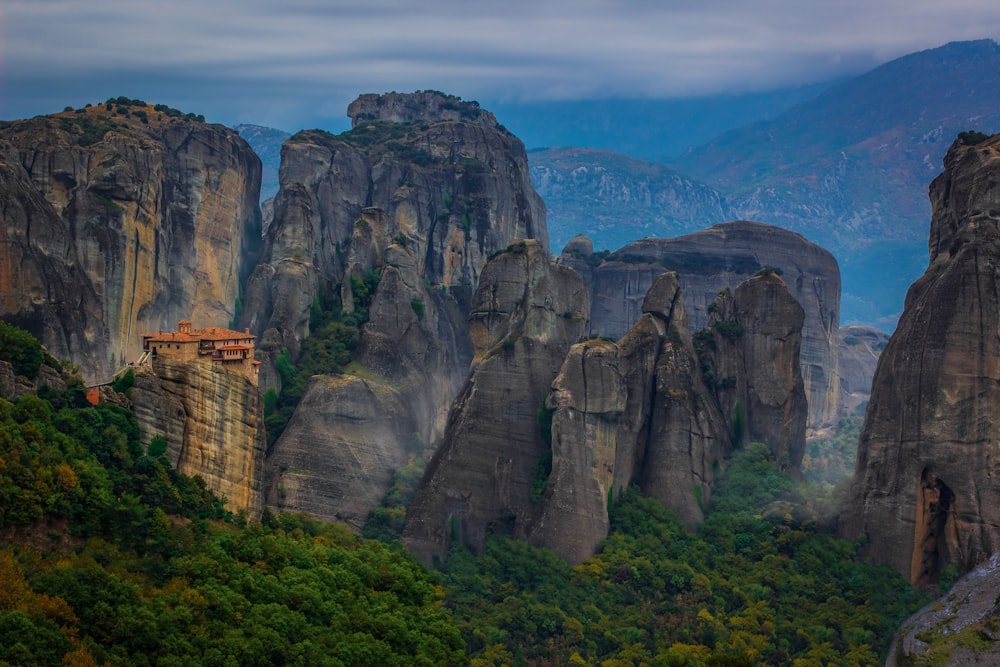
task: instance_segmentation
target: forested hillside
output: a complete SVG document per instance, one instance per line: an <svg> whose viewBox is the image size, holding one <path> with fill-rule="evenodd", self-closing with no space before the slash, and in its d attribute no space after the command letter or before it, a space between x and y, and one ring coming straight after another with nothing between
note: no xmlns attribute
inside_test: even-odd
<svg viewBox="0 0 1000 667"><path fill-rule="evenodd" d="M80 378L69 377L66 391L45 389L0 404L0 664L8 665L428 665L464 664L463 645L433 578L400 549L358 538L345 527L285 514L266 513L260 524L249 525L244 517L225 512L221 500L208 493L201 481L171 471L160 439L144 445L131 412L115 405L89 406ZM0 337L0 359L13 360L20 375L37 372L43 355L35 340L16 333Z"/></svg>
<svg viewBox="0 0 1000 667"><path fill-rule="evenodd" d="M887 568L864 565L856 556L857 545L830 537L816 512L831 501L829 486L799 487L770 464L766 445L750 444L737 453L719 484L706 521L692 534L657 502L630 490L611 510L613 532L594 557L575 567L497 531L480 557L456 548L436 571L425 571L406 553L376 512L383 541L358 537L342 526L266 511L259 525L227 512L201 481L171 471L159 438L144 444L128 408L86 403L83 383L63 364L64 389L43 387L0 404L0 665L438 665L457 664L490 665L870 665L881 660L894 627L930 598L913 590ZM0 358L26 385L48 364L58 366L27 334L1 323Z"/></svg>

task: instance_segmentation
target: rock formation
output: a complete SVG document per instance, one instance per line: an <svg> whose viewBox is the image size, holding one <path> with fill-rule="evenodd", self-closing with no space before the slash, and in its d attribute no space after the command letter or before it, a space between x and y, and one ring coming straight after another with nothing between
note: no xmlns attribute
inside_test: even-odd
<svg viewBox="0 0 1000 667"><path fill-rule="evenodd" d="M570 346L563 327L552 327L554 314L566 307L565 290L553 290L545 306L525 320L522 308L506 305L527 298L538 300L537 291L559 265L541 271L542 260L535 260L540 279L510 267L511 259L503 255L486 266L476 304L470 325L477 354L473 369L451 415L443 444L433 459L407 516L404 540L426 563L443 556L456 540L478 552L489 529L507 530L576 563L592 555L609 528L608 507L622 489L637 483L645 494L658 498L690 526L704 518L716 472L724 467L732 449L729 415L721 408L709 370L712 361L700 357L688 327L677 273L661 273L649 288L639 320L621 340L589 339ZM748 433L769 439L779 459L797 464L804 446L806 410L798 357L802 311L777 276L760 276L738 286L734 312L745 324L727 357L733 366L732 384L744 399ZM551 413L551 468L546 471L545 421L533 419L532 399L544 390L538 382L552 375L550 392L540 416ZM565 352L555 376L555 360L561 348ZM579 311L566 311L563 318L575 320Z"/></svg>
<svg viewBox="0 0 1000 667"><path fill-rule="evenodd" d="M479 125L492 130L499 129L499 125L491 112L481 109L477 101L465 101L458 97L431 90L408 93L365 94L360 96L349 105L347 114L351 119L353 129L370 121L380 121L398 123L406 123L430 120L457 121L468 124Z"/></svg>
<svg viewBox="0 0 1000 667"><path fill-rule="evenodd" d="M72 358L89 379L107 379L114 368L139 354L139 331L160 329L184 317L227 324L234 318L242 280L252 267L260 233L258 203L261 162L233 130L184 117L176 110L120 98L118 102L26 120L3 123L0 127L0 177L7 186L0 195L0 257L0 314L37 336L56 358Z"/></svg>
<svg viewBox="0 0 1000 667"><path fill-rule="evenodd" d="M698 337L704 342L703 367L738 443L757 441L768 444L775 461L782 467L798 470L805 447L805 421L802 417L807 411L803 380L797 360L800 356L804 311L797 301L792 298L784 282L774 273L765 271L739 285L731 297L725 289L709 308L708 328Z"/></svg>
<svg viewBox="0 0 1000 667"><path fill-rule="evenodd" d="M579 238L568 244L559 260L578 270L588 283L592 300L591 333L615 337L622 336L641 314L641 304L654 278L664 271L678 271L692 332L705 327L708 321L708 308L721 289L735 287L765 267L777 268L793 297L805 311L801 354L802 374L809 406L808 427L812 429L835 423L838 416L837 334L839 317L840 275L836 261L830 253L796 233L756 222L741 221L716 225L703 231L672 239L645 239L628 244L614 253L595 256L588 241Z"/></svg>
<svg viewBox="0 0 1000 667"><path fill-rule="evenodd" d="M675 274L664 274L659 283L650 290L655 296L648 300L648 311L618 343L603 339L593 339L572 345L553 384L546 407L553 411L551 433L552 462L544 497L531 533L532 543L551 548L563 559L575 563L590 557L609 531L608 505L637 478L643 464L661 347L679 342L676 326L683 328L683 305ZM663 341L668 329L674 333L669 342Z"/></svg>
<svg viewBox="0 0 1000 667"><path fill-rule="evenodd" d="M256 517L262 509L264 460L266 437L263 425L263 402L257 386L242 374L202 361L181 362L161 356L152 360L152 366L134 366L135 384L131 391L133 410L146 443L156 436L165 437L169 461L179 472L204 479L208 489L225 499L227 508L233 511L243 510Z"/></svg>
<svg viewBox="0 0 1000 667"><path fill-rule="evenodd" d="M1000 588L1000 554L994 554L989 560L957 581L947 594L923 608L903 623L890 644L886 667L902 667L910 665L933 665L941 667L965 667L971 665L1000 665L1000 609L997 605L997 592Z"/></svg>
<svg viewBox="0 0 1000 667"><path fill-rule="evenodd" d="M945 566L952 563L965 573L1000 549L1000 487L994 481L1000 474L997 446L1000 436L996 408L1000 403L1000 336L997 328L1000 294L1000 136L973 146L956 141L944 160L945 171L930 185L933 212L930 237L930 263L924 275L910 287L899 324L878 362L860 443L854 480L840 530L845 537L864 539L871 559L889 564L917 586L933 584Z"/></svg>
<svg viewBox="0 0 1000 667"><path fill-rule="evenodd" d="M524 144L501 128L450 119L451 112L443 106L451 97L432 93L388 96L384 106L364 96L352 104L354 129L337 137L319 130L300 132L289 139L282 148L281 189L274 201L274 220L269 228L261 260L246 289L244 323L258 333L274 329L278 341L296 357L302 340L308 335L309 309L319 290L329 290L343 281L347 270L344 257L363 211L371 208L383 222L374 241L376 256L393 238L403 238L416 257L419 275L435 289L445 287L468 313L469 300L486 258L516 238L537 238L547 245L544 205L531 187ZM393 122L398 99L424 100L429 96L442 100L441 108L419 102L406 122Z"/></svg>
<svg viewBox="0 0 1000 667"><path fill-rule="evenodd" d="M410 549L427 563L444 556L451 542L460 542L480 552L489 529L502 528L521 538L528 535L535 506L531 491L533 470L548 448L539 427L538 413L571 345L583 336L589 316L589 304L583 282L573 270L550 263L543 245L536 240L516 243L485 265L475 296L468 324L475 354L472 369L452 408L444 440L430 463L409 510L403 536Z"/></svg>
<svg viewBox="0 0 1000 667"><path fill-rule="evenodd" d="M840 328L839 333L838 371L841 394L840 405L841 417L863 415L871 394L871 386L878 360L889 339L889 335L878 329L861 325L848 325Z"/></svg>
<svg viewBox="0 0 1000 667"><path fill-rule="evenodd" d="M262 387L279 384L272 361L285 348L295 359L310 328L310 307L318 295L336 295L345 312L352 312L353 281L372 271L381 272L354 361L357 377L312 381L284 435L275 443L268 458L267 502L282 509L305 510L325 518L338 517L359 528L387 489L394 469L442 438L449 407L467 375L474 350L467 330L471 301L487 258L518 239L534 238L543 256L547 250L544 205L531 187L524 146L477 106L436 92L361 97L349 107L354 129L337 137L321 131L300 132L284 144L280 189L260 262L245 293L244 324L262 335ZM359 417L355 391L364 391L370 402ZM378 440L365 430L378 420Z"/></svg>

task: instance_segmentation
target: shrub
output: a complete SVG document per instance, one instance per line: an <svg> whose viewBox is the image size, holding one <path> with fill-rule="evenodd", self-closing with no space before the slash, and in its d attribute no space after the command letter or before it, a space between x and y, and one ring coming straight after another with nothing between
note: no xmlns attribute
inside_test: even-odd
<svg viewBox="0 0 1000 667"><path fill-rule="evenodd" d="M112 383L112 389L117 393L125 393L133 387L135 383L135 374L133 369L129 368L125 373L119 376L115 377Z"/></svg>
<svg viewBox="0 0 1000 667"><path fill-rule="evenodd" d="M969 130L958 133L957 141L963 145L970 146L976 145L985 141L990 138L990 136L981 132Z"/></svg>
<svg viewBox="0 0 1000 667"><path fill-rule="evenodd" d="M31 380L35 379L44 360L45 356L40 344L31 334L24 330L0 320L0 358L11 363L15 373Z"/></svg>

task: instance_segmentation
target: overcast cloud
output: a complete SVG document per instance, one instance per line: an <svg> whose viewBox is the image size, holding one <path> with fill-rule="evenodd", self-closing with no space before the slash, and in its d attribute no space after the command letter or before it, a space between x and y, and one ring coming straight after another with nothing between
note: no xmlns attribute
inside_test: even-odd
<svg viewBox="0 0 1000 667"><path fill-rule="evenodd" d="M25 117L121 95L166 103L222 123L255 122L293 130L308 126L342 125L347 103L361 93L434 88L482 102L615 97L683 97L751 91L809 83L862 72L901 55L953 41L1000 37L1000 4L993 0L569 0L513 0L486 3L463 0L367 0L359 4L313 0L4 0L0 8L0 119Z"/></svg>

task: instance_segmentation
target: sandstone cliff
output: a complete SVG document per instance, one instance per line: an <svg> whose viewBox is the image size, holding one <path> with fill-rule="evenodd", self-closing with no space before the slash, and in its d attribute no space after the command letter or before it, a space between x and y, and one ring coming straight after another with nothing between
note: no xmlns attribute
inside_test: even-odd
<svg viewBox="0 0 1000 667"><path fill-rule="evenodd" d="M133 410L146 443L157 435L166 439L169 462L181 473L204 478L208 489L225 499L227 508L233 511L244 510L256 517L262 509L265 438L262 397L255 384L241 374L231 372L211 363L174 361L161 356L153 359L152 366L134 366L135 384L131 391Z"/></svg>
<svg viewBox="0 0 1000 667"><path fill-rule="evenodd" d="M756 222L741 221L716 225L703 231L672 239L644 239L627 245L613 253L593 254L591 245L586 240L573 240L559 259L578 270L588 283L592 301L591 333L615 337L622 336L641 313L641 303L654 278L664 271L678 271L692 331L703 328L708 320L708 307L722 288L732 289L765 267L778 269L792 296L805 310L801 354L802 374L809 407L808 427L814 429L835 423L839 415L838 354L837 332L839 319L840 273L836 261L830 253L796 233Z"/></svg>
<svg viewBox="0 0 1000 667"><path fill-rule="evenodd" d="M1000 473L996 448L1000 437L996 408L1000 403L1000 337L996 331L1000 302L1000 136L972 147L956 141L945 158L945 170L929 187L933 210L930 239L930 263L924 275L910 287L900 322L879 360L861 438L854 480L840 528L843 536L865 539L870 557L887 563L917 586L934 583L945 565L954 564L964 573L1000 549L1000 487L993 481Z"/></svg>
<svg viewBox="0 0 1000 667"><path fill-rule="evenodd" d="M591 556L609 529L608 507L622 489L637 483L645 494L658 498L690 526L703 519L716 473L724 467L732 450L730 415L722 410L710 372L711 358L702 358L689 331L677 273L661 273L647 292L640 319L621 340L591 339L570 345L565 323L552 318L568 306L566 289L549 289L548 300L526 319L520 302L536 300L558 265L547 268L541 259L529 260L529 276L505 254L486 266L470 324L476 355L473 370L451 413L443 444L430 465L407 516L403 539L426 563L443 556L456 540L478 552L489 529L505 530L551 550L571 563ZM803 312L777 276L761 276L738 286L733 311L746 325L731 343L732 383L742 395L748 433L770 441L778 459L796 466L804 446L806 410L798 357ZM553 377L544 407L536 404L545 376ZM573 322L586 311L586 296L581 310L567 310L561 317ZM551 414L551 427L545 426L545 413Z"/></svg>
<svg viewBox="0 0 1000 667"><path fill-rule="evenodd" d="M703 345L702 362L715 395L738 443L757 441L768 444L775 462L794 471L799 468L804 451L807 407L800 362L804 310L791 295L782 279L773 273L766 271L738 285L731 297L725 289L709 308L708 328L698 336Z"/></svg>
<svg viewBox="0 0 1000 667"><path fill-rule="evenodd" d="M337 137L321 131L301 132L285 142L279 190L260 263L253 273L245 295L244 323L262 334L262 386L278 385L272 360L285 348L294 359L309 332L310 307L317 295L336 296L346 312L353 312L353 281L375 270L381 273L351 370L354 377L311 381L296 413L268 456L267 503L287 510L304 510L360 526L388 488L393 470L441 440L449 408L467 375L474 350L467 330L471 301L487 258L518 239L533 238L543 256L547 248L544 205L531 186L524 146L477 106L440 93L423 92L410 95L363 96L349 107L354 129ZM368 396L365 417L358 417L357 390ZM378 439L365 431L378 420Z"/></svg>
<svg viewBox="0 0 1000 667"><path fill-rule="evenodd" d="M576 563L590 557L609 529L608 505L639 476L646 454L646 444L655 386L657 363L668 327L683 326L683 306L675 274L665 274L646 313L618 343L602 339L594 339L572 345L552 386L546 406L553 411L551 429L551 470L546 483L545 495L530 535L533 543L550 548L565 561Z"/></svg>
<svg viewBox="0 0 1000 667"><path fill-rule="evenodd" d="M585 285L574 271L550 263L542 243L535 241L518 242L489 262L483 270L468 323L475 354L472 369L452 408L444 440L434 456L408 512L403 537L411 550L427 563L446 554L449 544L458 541L480 552L489 529L502 528L521 538L528 535L535 506L531 491L533 470L548 449L536 417L571 345L583 336L590 313Z"/></svg>
<svg viewBox="0 0 1000 667"><path fill-rule="evenodd" d="M838 367L841 393L840 406L841 416L863 415L871 394L871 386L878 360L889 339L889 335L875 328L859 325L849 325L839 328L839 338Z"/></svg>
<svg viewBox="0 0 1000 667"><path fill-rule="evenodd" d="M524 147L519 140L498 127L451 119L447 109L431 110L430 105L419 103L408 122L394 122L396 101L410 96L386 95L391 99L382 106L363 96L350 107L356 111L354 129L338 136L317 130L298 133L286 142L282 151L281 188L274 201L274 219L268 230L262 257L246 289L244 323L260 334L274 328L279 342L295 355L308 332L309 308L318 291L340 284L346 274L345 255L363 209L377 210L383 223L374 242L376 255L395 237L403 238L416 257L418 274L434 288L446 288L466 312L486 257L518 238L538 238L547 246L544 205L531 186ZM414 94L419 101L434 93Z"/></svg>
<svg viewBox="0 0 1000 667"><path fill-rule="evenodd" d="M185 318L227 324L233 319L242 281L252 263L260 232L258 206L260 161L234 131L188 118L169 108L128 101L0 124L0 177L6 185L0 194L0 255L0 313L37 336L56 358L72 358L89 379L106 379L116 366L139 355L139 331L157 330Z"/></svg>

